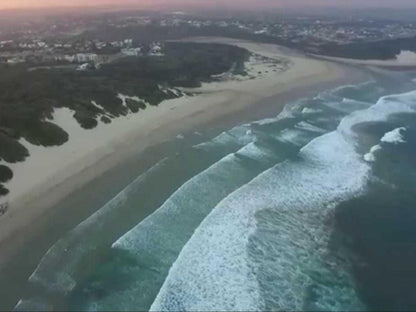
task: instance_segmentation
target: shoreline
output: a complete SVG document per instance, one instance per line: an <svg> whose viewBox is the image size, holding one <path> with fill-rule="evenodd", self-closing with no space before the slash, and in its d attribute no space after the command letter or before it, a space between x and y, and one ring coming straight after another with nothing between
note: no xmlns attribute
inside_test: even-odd
<svg viewBox="0 0 416 312"><path fill-rule="evenodd" d="M307 54L312 58L319 60L327 61L345 65L360 66L370 68L378 68L387 70L398 71L412 71L416 70L416 58L414 55L412 59L404 59L399 56L397 59L385 60L375 60L377 59L364 60L347 58L335 57L313 54Z"/></svg>
<svg viewBox="0 0 416 312"><path fill-rule="evenodd" d="M231 39L205 38L206 41L219 40L225 43L251 48L253 53L261 53L265 56L289 58L294 64L288 70L277 74L273 78L249 80L240 82L230 81L205 85L191 91L201 93L196 96L167 101L154 108L148 109L132 117L133 123L142 119L141 123L101 148L86 154L88 162L84 158L80 158L68 167L63 168L63 174L57 179L38 185L23 196L17 198L13 203L12 209L0 219L0 271L7 272L5 280L0 281L0 285L7 285L12 275L22 282L31 274L39 259L54 242L67 231L97 210L136 177L169 152L169 147L164 146L178 135L188 134L196 131L209 133L209 137L235 125L254 120L277 115L287 103L340 85L368 80L370 76L354 68L301 56L281 54L277 45L261 44ZM73 206L70 221L65 218L71 205ZM33 256L29 262L27 258L29 254ZM154 159L154 154L158 155L158 159ZM65 227L58 227L61 222ZM118 122L123 123L122 116ZM7 305L1 297L0 301ZM117 183L117 189L113 187Z"/></svg>

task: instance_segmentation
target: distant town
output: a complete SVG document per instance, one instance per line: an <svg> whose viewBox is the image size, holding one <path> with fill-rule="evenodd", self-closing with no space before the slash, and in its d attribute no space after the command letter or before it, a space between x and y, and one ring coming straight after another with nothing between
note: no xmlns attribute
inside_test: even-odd
<svg viewBox="0 0 416 312"><path fill-rule="evenodd" d="M60 41L50 41L32 38L20 41L8 40L4 41L0 41L0 62L10 64L22 63L45 64L49 63L70 64L77 64L77 70L86 70L92 66L96 67L102 64L124 56L139 56L143 55L154 56L159 56L163 55L163 45L159 42L154 42L145 45L133 46L133 39L128 38L121 41L105 42L98 40L82 40L74 42Z"/></svg>
<svg viewBox="0 0 416 312"><path fill-rule="evenodd" d="M209 35L218 35L278 43L295 48L299 48L310 53L333 53L337 54L337 47L364 43L368 44L391 40L398 40L416 37L416 22L366 18L315 16L277 17L264 19L242 16L230 16L226 18L213 18L180 12L173 12L165 14L147 14L143 12L124 13L103 15L99 14L55 19L51 18L40 21L24 23L17 28L10 27L0 31L0 63L11 64L28 63L35 65L52 65L71 66L79 70L94 68L104 63L128 56L163 56L163 40L174 39L188 36ZM381 57L390 58L395 52L388 51ZM150 29L153 37L149 38Z"/></svg>

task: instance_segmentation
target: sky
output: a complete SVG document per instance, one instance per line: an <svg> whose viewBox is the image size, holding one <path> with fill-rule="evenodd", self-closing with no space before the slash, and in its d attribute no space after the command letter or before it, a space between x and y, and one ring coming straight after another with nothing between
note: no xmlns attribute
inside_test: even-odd
<svg viewBox="0 0 416 312"><path fill-rule="evenodd" d="M69 6L89 6L110 5L115 6L136 5L145 7L159 5L191 4L198 6L222 6L251 8L274 7L278 7L282 6L286 7L299 6L343 6L390 7L416 7L416 0L0 0L0 9L46 7Z"/></svg>

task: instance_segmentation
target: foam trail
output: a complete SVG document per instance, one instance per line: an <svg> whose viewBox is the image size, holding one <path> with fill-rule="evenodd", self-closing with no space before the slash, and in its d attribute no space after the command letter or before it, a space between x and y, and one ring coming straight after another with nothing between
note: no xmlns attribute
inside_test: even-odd
<svg viewBox="0 0 416 312"><path fill-rule="evenodd" d="M295 125L295 128L298 129L305 131L307 131L318 134L324 134L326 131L320 128L303 121Z"/></svg>
<svg viewBox="0 0 416 312"><path fill-rule="evenodd" d="M342 86L326 92L322 92L318 97L327 101L335 100L337 101L344 98L364 102L374 102L383 95L384 89L378 85L375 81L369 81L356 85L352 85Z"/></svg>
<svg viewBox="0 0 416 312"><path fill-rule="evenodd" d="M116 291L110 296L92 304L92 309L115 308L121 301L125 307L133 306L143 309L147 309L151 303L146 307L145 303L154 291L153 297L155 297L178 254L200 223L223 198L267 168L280 161L298 152L300 148L324 131L305 122L298 122L292 118L286 119L276 118L263 122L257 122L244 133L244 127L238 127L239 136L246 135L256 138L256 142L250 143L234 154L230 154L214 165L192 178L181 187L155 212L115 242L112 247L116 250L124 250L132 254L141 268L132 270L131 275L137 276L136 281L122 291ZM295 126L289 135L285 134L288 124ZM148 274L152 269L157 267L157 273ZM229 138L232 132L228 131L224 138Z"/></svg>
<svg viewBox="0 0 416 312"><path fill-rule="evenodd" d="M368 162L375 162L376 160L376 153L382 149L382 147L378 144L372 147L369 152L364 155L364 160Z"/></svg>
<svg viewBox="0 0 416 312"><path fill-rule="evenodd" d="M170 271L151 308L152 311L195 310L199 311L222 310L300 310L304 309L359 310L364 308L355 292L352 281L346 268L338 263L324 260L329 238L323 226L330 210L339 202L359 195L364 191L372 169L355 150L356 136L352 127L362 122L386 120L393 113L414 111L416 92L398 96L385 97L368 109L354 113L343 119L337 130L316 139L301 150L298 160L289 160L268 170L223 200L200 225L183 249ZM272 222L269 232L279 223L280 235L263 235L268 222ZM275 218L275 223L261 216L268 210ZM298 217L305 223L295 223Z"/></svg>
<svg viewBox="0 0 416 312"><path fill-rule="evenodd" d="M362 110L372 105L372 103L363 102L347 99L343 99L342 101L336 102L326 102L324 105L329 108L340 112L345 114L349 113L348 114L358 110Z"/></svg>
<svg viewBox="0 0 416 312"><path fill-rule="evenodd" d="M249 238L256 230L256 213L267 208L276 209L280 211L300 210L322 208L326 203L347 198L360 191L365 183L369 167L361 163L353 149L338 133L334 132L316 139L301 151L300 156L305 160L301 163L286 162L267 171L220 203L201 225L187 244L173 266L151 309L155 311L166 310L196 310L200 311L217 310L265 310L265 304L262 299L254 269L247 256L247 248Z"/></svg>
<svg viewBox="0 0 416 312"><path fill-rule="evenodd" d="M388 117L393 114L402 113L410 113L414 112L416 105L416 91L412 91L404 94L386 96L381 98L376 104L365 110L355 112L343 119L338 128L341 133L347 138L353 139L353 140L357 138L357 134L353 130L354 125L370 121L375 122L387 121Z"/></svg>
<svg viewBox="0 0 416 312"><path fill-rule="evenodd" d="M126 222L123 212L130 216L136 215L130 211L141 204L151 206L153 202L150 197L144 200L141 193L145 189L149 189L154 180L159 176L173 174L179 179L177 163L188 162L188 171L183 170L183 175L193 174L192 170L198 171L207 167L225 155L238 149L242 144L239 140L247 140L245 135L246 125L230 130L229 133L224 133L208 142L204 151L196 147L192 148L183 155L172 158L165 158L135 180L116 196L96 212L73 229L52 246L42 258L36 269L28 279L31 283L44 289L48 292L59 293L65 295L73 291L77 285L77 271L83 266L82 261L104 246L110 245L114 241L114 237L118 237L120 229L131 221ZM176 180L172 178L172 182L168 181L162 186L160 182L158 186L168 191ZM195 163L191 162L195 159L199 160ZM244 133L240 138L239 133Z"/></svg>
<svg viewBox="0 0 416 312"><path fill-rule="evenodd" d="M227 131L223 132L216 137L209 141L205 142L199 144L194 146L195 148L204 150L209 151L213 149L213 148L217 149L222 147L230 153L236 150L239 145L241 147L247 144L253 140L253 136L251 134L250 130L251 128L249 124L245 124L243 125L237 126ZM230 147L234 147L234 150L230 150Z"/></svg>
<svg viewBox="0 0 416 312"><path fill-rule="evenodd" d="M99 210L77 226L77 227L51 247L44 256L33 273L29 278L30 282L42 285L48 291L66 294L73 290L77 283L73 275L82 258L88 253L95 249L97 244L101 241L95 236L103 234L102 229L106 227L111 219L108 217L112 214L127 202L130 194L134 193L142 184L148 175L164 165L166 160L165 158L144 174L140 176L114 198Z"/></svg>
<svg viewBox="0 0 416 312"><path fill-rule="evenodd" d="M53 307L51 305L35 300L19 300L15 307L14 307L13 311L53 311Z"/></svg>
<svg viewBox="0 0 416 312"><path fill-rule="evenodd" d="M406 143L406 142L403 137L402 132L407 130L406 129L405 127L401 127L395 129L390 132L386 133L381 139L381 142L386 143L395 144Z"/></svg>
<svg viewBox="0 0 416 312"><path fill-rule="evenodd" d="M263 148L259 147L254 143L250 143L235 154L230 154L204 171L192 178L181 187L155 212L115 242L112 248L129 251L137 262L141 264L141 268L135 270L134 275L138 277L127 289L115 292L108 298L96 303L95 309L102 309L102 307L118 307L121 301L123 306L143 309L150 307L151 301L146 305L147 298L154 298L168 273L169 269L183 247L200 223L217 203L233 191L250 180L262 171L276 163L281 157ZM144 273L157 266L157 272L150 274Z"/></svg>
<svg viewBox="0 0 416 312"><path fill-rule="evenodd" d="M402 132L407 131L406 127L401 127L393 130L384 134L384 135L380 140L380 144L375 145L371 147L370 151L366 154L364 156L364 160L368 162L375 162L377 159L376 154L384 147L381 145L391 144L396 145L404 143L406 143L406 141L403 136Z"/></svg>

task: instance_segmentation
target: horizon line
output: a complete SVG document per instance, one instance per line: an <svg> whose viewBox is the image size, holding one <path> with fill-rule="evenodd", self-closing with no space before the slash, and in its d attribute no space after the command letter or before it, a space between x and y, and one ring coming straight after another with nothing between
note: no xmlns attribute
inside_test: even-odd
<svg viewBox="0 0 416 312"><path fill-rule="evenodd" d="M402 7L371 5L370 4L364 5L353 4L339 5L329 5L325 4L317 5L285 5L281 6L275 5L266 5L256 8L245 6L237 5L217 4L219 2L206 4L198 4L194 2L190 3L186 3L169 4L165 2L158 2L160 3L155 2L146 4L131 3L119 4L74 4L63 4L51 6L29 6L0 8L0 12L35 11L51 11L77 9L79 10L86 9L91 10L95 9L108 10L136 9L140 10L151 9L201 9L205 10L223 8L232 9L236 11L258 11L270 9L357 9L390 10L399 10L416 9L416 3L415 6Z"/></svg>

